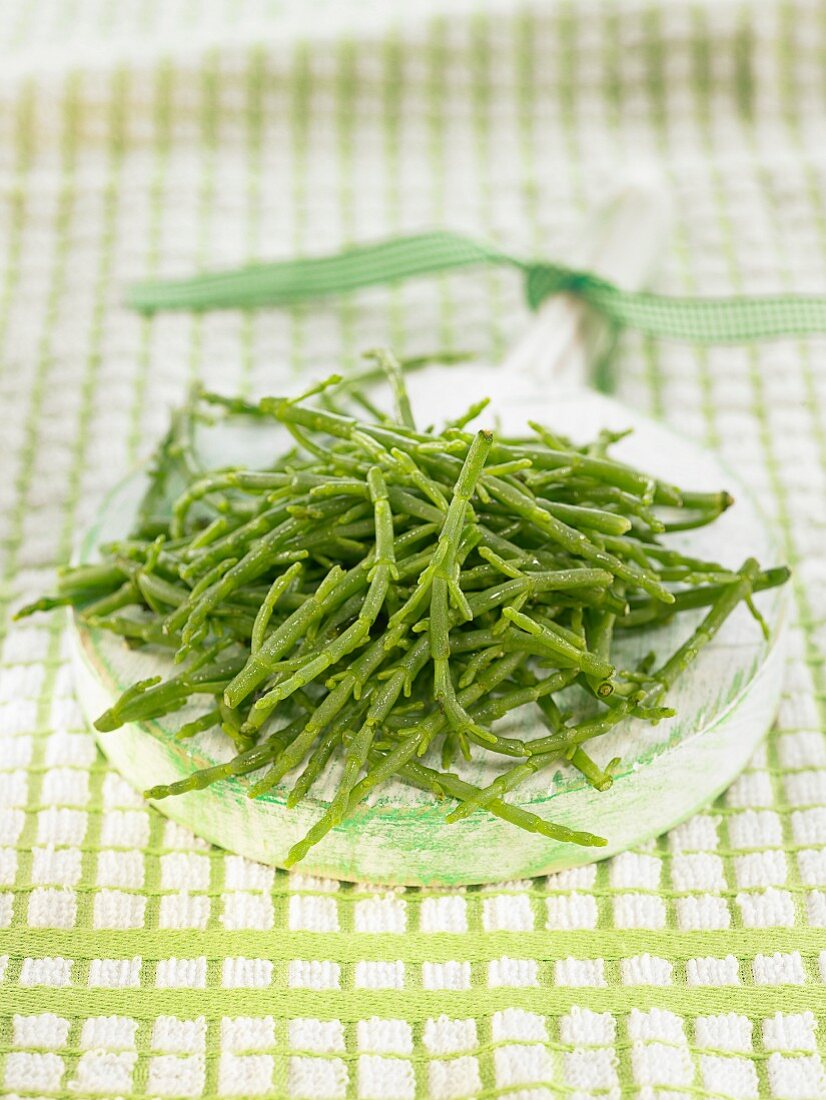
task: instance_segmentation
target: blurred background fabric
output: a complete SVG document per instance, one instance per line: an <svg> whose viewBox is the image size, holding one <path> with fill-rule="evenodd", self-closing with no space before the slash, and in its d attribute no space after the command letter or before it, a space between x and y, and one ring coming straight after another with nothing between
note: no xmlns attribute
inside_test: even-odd
<svg viewBox="0 0 826 1100"><path fill-rule="evenodd" d="M565 261L585 214L626 173L657 172L671 193L675 218L656 289L675 294L826 290L826 4L815 0L559 0L356 3L6 0L0 22L0 1003L0 1092L9 1096L407 1098L698 1097L804 1099L826 1096L826 340L814 339L701 350L623 335L615 364L618 397L720 451L753 487L795 571L787 681L776 729L721 800L658 840L607 862L537 880L453 890L381 889L276 872L211 848L157 813L103 762L73 700L63 618L10 622L16 606L46 589L106 491L153 448L172 408L196 378L226 392L271 393L356 361L361 349L387 342L404 354L464 348L495 362L529 321L517 277L505 272L459 273L288 310L140 317L121 308L124 285L141 278L331 250L350 242L437 226L473 233L516 253Z"/></svg>

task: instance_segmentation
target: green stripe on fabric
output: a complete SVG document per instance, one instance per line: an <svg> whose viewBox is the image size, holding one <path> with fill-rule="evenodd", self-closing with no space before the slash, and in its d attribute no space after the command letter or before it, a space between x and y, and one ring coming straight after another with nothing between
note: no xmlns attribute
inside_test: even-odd
<svg viewBox="0 0 826 1100"><path fill-rule="evenodd" d="M149 212L148 216L146 269L151 277L155 274L160 256L163 225L163 199L167 183L167 170L171 145L172 103L174 72L169 62L161 62L154 70L152 80L153 85L151 115L152 121L152 137L151 148L152 164L148 186ZM152 358L153 325L151 317L145 317L141 326L133 389L133 396L128 434L127 452L130 464L136 461L141 443L141 424L146 402Z"/></svg>
<svg viewBox="0 0 826 1100"><path fill-rule="evenodd" d="M287 89L291 171L292 249L298 256L305 251L308 216L309 158L309 138L311 126L312 79L310 69L310 57L308 44L302 40L294 45L290 62ZM305 358L305 312L297 307L290 313L290 364L296 371Z"/></svg>
<svg viewBox="0 0 826 1100"><path fill-rule="evenodd" d="M446 148L445 114L442 108L446 93L445 75L449 68L450 54L446 40L446 28L444 16L439 14L430 21L426 50L427 79L424 91L427 99L427 161L432 195L431 200L434 222L444 221L445 204ZM454 302L446 277L438 279L439 301L439 346L449 351L455 350Z"/></svg>
<svg viewBox="0 0 826 1100"><path fill-rule="evenodd" d="M257 255L261 229L264 108L264 97L266 73L265 63L266 57L262 46L256 46L251 50L247 65L248 73L245 90L246 102L246 160L247 166L246 209L246 249L248 258ZM254 362L254 341L255 329L254 312L246 311L241 319L241 360L238 392L243 396L249 396Z"/></svg>
<svg viewBox="0 0 826 1100"><path fill-rule="evenodd" d="M468 26L471 81L470 91L471 119L476 167L475 176L478 181L478 198L480 219L486 231L493 225L493 189L491 181L491 151L489 136L489 114L491 107L490 33L492 28L485 12L479 10L472 18ZM493 361L498 362L505 356L505 346L502 325L503 304L501 289L496 274L491 271L486 276L490 331L489 344Z"/></svg>
<svg viewBox="0 0 826 1100"><path fill-rule="evenodd" d="M398 30L394 29L388 34L383 51L382 91L381 98L383 155L385 167L385 198L388 224L393 232L399 232L402 206L402 170L400 160L400 120L403 114L406 95L403 40ZM404 355L406 348L405 316L404 303L399 288L393 287L388 305L390 341L397 354Z"/></svg>
<svg viewBox="0 0 826 1100"><path fill-rule="evenodd" d="M11 306L18 281L28 198L27 185L34 155L34 143L37 96L37 87L30 79L20 90L17 99L17 115L14 130L14 178L8 190L9 218L10 224L4 258L5 272L0 291L0 348L5 352ZM0 362L0 372L5 364L5 353Z"/></svg>
<svg viewBox="0 0 826 1100"><path fill-rule="evenodd" d="M482 932L479 925L473 936L465 933L321 933L289 930L282 926L277 937L260 932L207 927L193 940L192 931L146 928L139 933L142 958L154 960L196 954L215 959L236 953L274 960L334 958L341 963L369 960L394 961L401 958L410 963L456 961L485 962L504 956L552 961L568 957L621 959L645 952L682 960L706 954L732 954L742 957L753 957L766 947L766 928L749 928L683 932L673 929L635 929L607 928L521 932ZM133 931L100 928L95 930L27 929L21 933L28 955L60 955L73 958L117 957L129 952L136 942ZM772 950L814 955L823 948L823 930L811 927L771 928Z"/></svg>
<svg viewBox="0 0 826 1100"><path fill-rule="evenodd" d="M424 1020L448 1013L452 1018L488 1016L507 1008L521 1008L530 1012L558 1014L586 1002L591 1011L613 1013L656 1008L683 1014L734 1013L772 1015L776 1012L794 1013L826 1011L826 990L808 985L689 987L496 987L483 990L404 990L404 1020ZM275 989L143 988L138 998L133 989L49 987L49 1010L58 1014L124 1014L136 1019L150 1019L164 1013L175 1015L202 1015L212 1019L224 1016L230 1003L234 1014L259 1014L264 1011L291 1019L309 1017L325 1020L355 1021L373 1016L399 1018L400 991L383 989L350 990L293 988L279 992ZM19 987L9 989L3 1007L14 1013L42 1012L44 989Z"/></svg>
<svg viewBox="0 0 826 1100"><path fill-rule="evenodd" d="M44 431L49 431L41 415L50 371L55 364L59 306L66 282L71 231L76 210L75 179L78 137L81 125L81 102L78 77L68 77L65 83L61 105L61 147L60 184L54 218L55 243L48 284L49 288L35 374L31 388L31 403L28 415L14 510L12 517L13 531L6 568L6 578L10 581L19 565L24 542L24 525L27 506L34 481L35 466ZM48 626L46 656L49 662L41 682L36 702L36 725L45 726L48 722L57 674L57 658L61 645L62 624L57 617ZM27 846L17 870L25 874L32 872L33 848L38 832L37 817L28 811L19 840ZM24 936L29 917L30 898L25 908L23 895L15 899L11 932L0 933L0 955L5 937L17 939ZM22 971L22 957L11 951L11 965L7 968L6 981L19 979ZM36 763L45 762L46 739L38 738L33 747L32 760ZM38 801L42 788L42 776L37 776L29 782L29 798ZM76 503L76 486L71 487L66 505L68 517ZM8 606L1 606L3 613L1 633L5 633ZM65 521L58 538L61 550L65 547Z"/></svg>

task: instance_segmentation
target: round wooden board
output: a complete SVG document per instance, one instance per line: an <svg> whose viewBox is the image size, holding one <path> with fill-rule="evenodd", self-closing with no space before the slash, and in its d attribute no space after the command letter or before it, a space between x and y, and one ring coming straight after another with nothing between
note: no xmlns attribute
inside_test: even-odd
<svg viewBox="0 0 826 1100"><path fill-rule="evenodd" d="M608 837L606 848L581 848L520 831L483 811L451 826L443 821L449 805L397 782L384 787L317 845L299 867L305 873L373 883L424 885L472 884L529 877L601 859L668 830L721 792L739 773L772 722L780 695L787 596L783 588L757 597L772 632L768 643L745 608L739 608L669 696L678 715L655 726L631 720L589 747L601 765L617 755L623 760L611 790L600 795L566 765L534 777L512 800L547 819ZM686 488L729 488L738 501L712 528L682 535L687 546L734 567L751 553L770 566L781 558L748 493L714 456L615 402L585 391L542 398L535 387L481 368L451 368L451 372L412 378L414 408L435 410L438 420L460 413L479 393L491 393L503 429L520 431L529 417L582 440L604 427L636 429L614 454ZM323 811L337 774L334 767L301 806L287 811L285 801L291 778L256 801L245 796L254 776L220 782L209 789L157 802L159 811L223 848L277 866ZM180 744L173 732L198 710L192 708L165 719L95 735L113 766L139 791L233 756L224 735L212 731ZM130 649L104 632L85 628L74 619L73 642L77 694L90 724L131 682L169 667L163 657ZM98 543L127 534L144 487L144 475L135 474L112 493L80 546L79 560L93 560ZM275 437L268 431L224 427L205 431L198 444L214 463L265 464ZM670 651L691 631L702 611L625 643L628 656ZM474 762L456 768L470 782L489 783L500 767ZM509 728L536 737L530 714L516 714Z"/></svg>

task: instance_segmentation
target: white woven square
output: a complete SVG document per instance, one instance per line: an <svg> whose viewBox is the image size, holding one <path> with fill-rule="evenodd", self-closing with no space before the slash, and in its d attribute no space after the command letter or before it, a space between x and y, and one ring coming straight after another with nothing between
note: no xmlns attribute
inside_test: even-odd
<svg viewBox="0 0 826 1100"><path fill-rule="evenodd" d="M607 984L604 973L604 959L579 959L570 958L558 961L554 965L555 984L580 987L601 987Z"/></svg>
<svg viewBox="0 0 826 1100"><path fill-rule="evenodd" d="M94 926L100 929L134 929L144 927L147 900L144 896L117 890L103 889L94 896L93 914Z"/></svg>
<svg viewBox="0 0 826 1100"><path fill-rule="evenodd" d="M204 956L195 958L172 958L159 960L156 967L155 985L159 988L204 988L206 984L206 960Z"/></svg>
<svg viewBox="0 0 826 1100"><path fill-rule="evenodd" d="M819 1100L826 1095L826 1075L821 1059L816 1056L807 1056L785 1057L777 1052L769 1056L767 1065L769 1082L772 1090L772 1095L787 1100L802 1100L809 1097Z"/></svg>
<svg viewBox="0 0 826 1100"><path fill-rule="evenodd" d="M70 984L73 961L60 957L45 957L41 958L26 958L23 962L20 974L20 984L24 986L66 986Z"/></svg>
<svg viewBox="0 0 826 1100"><path fill-rule="evenodd" d="M802 806L826 804L826 769L813 769L808 771L793 772L783 777L783 783L787 799L793 804Z"/></svg>
<svg viewBox="0 0 826 1100"><path fill-rule="evenodd" d="M705 930L720 930L730 928L731 920L731 914L724 898L702 895L678 898L676 902L676 908L679 927L684 931Z"/></svg>
<svg viewBox="0 0 826 1100"><path fill-rule="evenodd" d="M33 882L65 886L75 886L80 879L82 859L82 852L76 848L56 848L49 846L44 848L35 848L32 853L32 865L31 874Z"/></svg>
<svg viewBox="0 0 826 1100"><path fill-rule="evenodd" d="M818 1048L815 1034L817 1023L812 1011L798 1014L789 1014L777 1013L771 1018L764 1020L762 1026L763 1041L767 1050L785 1052L814 1051Z"/></svg>
<svg viewBox="0 0 826 1100"><path fill-rule="evenodd" d="M363 960L356 963L355 972L355 986L362 988L385 989L404 989L405 977L405 964L401 961L383 961Z"/></svg>
<svg viewBox="0 0 826 1100"><path fill-rule="evenodd" d="M737 886L741 888L774 886L785 884L788 872L785 853L781 851L769 850L761 852L755 852L736 857L734 863Z"/></svg>
<svg viewBox="0 0 826 1100"><path fill-rule="evenodd" d="M617 1028L617 1019L608 1012L598 1013L586 1008L574 1006L571 1011L563 1016L560 1023L560 1035L563 1041L572 1046L607 1046L615 1043Z"/></svg>
<svg viewBox="0 0 826 1100"><path fill-rule="evenodd" d="M461 896L436 896L424 898L420 908L420 927L422 932L467 932L467 916L465 899Z"/></svg>
<svg viewBox="0 0 826 1100"><path fill-rule="evenodd" d="M802 985L805 981L805 974L801 957L799 952L785 953L778 952L770 956L759 954L755 957L753 965L753 975L756 983L766 985Z"/></svg>
<svg viewBox="0 0 826 1100"><path fill-rule="evenodd" d="M593 888L596 880L597 868L593 865L587 865L572 868L546 876L547 889L551 891L558 890L565 891L588 890Z"/></svg>
<svg viewBox="0 0 826 1100"><path fill-rule="evenodd" d="M28 905L27 918L29 927L69 929L75 924L77 916L77 894L69 888L56 888L38 887L31 892Z"/></svg>
<svg viewBox="0 0 826 1100"><path fill-rule="evenodd" d="M254 929L264 931L273 928L274 912L271 898L267 895L240 891L232 894L225 895L223 899L223 910L221 921L225 928L232 930Z"/></svg>
<svg viewBox="0 0 826 1100"><path fill-rule="evenodd" d="M710 1091L719 1091L737 1100L759 1100L759 1078L754 1064L743 1058L713 1055L701 1055L699 1061L704 1087Z"/></svg>
<svg viewBox="0 0 826 1100"><path fill-rule="evenodd" d="M673 964L666 959L646 954L630 957L621 961L621 969L622 981L624 985L671 985L673 978Z"/></svg>
<svg viewBox="0 0 826 1100"><path fill-rule="evenodd" d="M89 801L89 773L76 768L51 768L44 775L41 796L44 802L57 804L63 806L83 806Z"/></svg>
<svg viewBox="0 0 826 1100"><path fill-rule="evenodd" d="M425 1021L423 1032L423 1041L426 1048L432 1053L442 1055L472 1050L477 1044L477 1034L476 1021L472 1019L452 1019L443 1014L436 1019L429 1019Z"/></svg>
<svg viewBox="0 0 826 1100"><path fill-rule="evenodd" d="M240 856L228 855L224 861L224 883L227 889L236 890L258 890L269 893L272 889L274 874L273 868L264 865L244 858Z"/></svg>
<svg viewBox="0 0 826 1100"><path fill-rule="evenodd" d="M203 1090L205 1074L204 1060L202 1055L181 1057L173 1055L160 1055L149 1059L148 1085L150 1093L163 1097L198 1097Z"/></svg>
<svg viewBox="0 0 826 1100"><path fill-rule="evenodd" d="M695 1026L697 1045L701 1047L721 1049L728 1051L747 1053L752 1050L752 1023L747 1017L734 1013L696 1017Z"/></svg>
<svg viewBox="0 0 826 1100"><path fill-rule="evenodd" d="M166 890L195 891L208 889L210 878L210 861L207 856L186 852L173 852L160 858L161 872L161 887Z"/></svg>
<svg viewBox="0 0 826 1100"><path fill-rule="evenodd" d="M12 1052L5 1056L4 1080L5 1086L9 1093L18 1089L26 1093L39 1092L58 1092L65 1067L63 1058L53 1053Z"/></svg>
<svg viewBox="0 0 826 1100"><path fill-rule="evenodd" d="M144 805L141 795L124 779L114 771L109 771L104 778L102 788L102 796L104 807L109 810L140 808Z"/></svg>
<svg viewBox="0 0 826 1100"><path fill-rule="evenodd" d="M72 1087L82 1095L112 1095L112 1089L121 1094L128 1094L132 1087L134 1070L137 1062L137 1054L130 1052L95 1051L83 1053L78 1061L75 1079L71 1083Z"/></svg>
<svg viewBox="0 0 826 1100"><path fill-rule="evenodd" d="M534 915L530 898L526 895L519 896L501 895L500 896L485 898L483 902L482 921L484 929L489 932L500 931L525 932L532 931L534 927Z"/></svg>
<svg viewBox="0 0 826 1100"><path fill-rule="evenodd" d="M381 897L374 897L359 901L355 904L354 921L356 931L368 933L405 933L407 925L407 905L403 898L393 894L389 894Z"/></svg>
<svg viewBox="0 0 826 1100"><path fill-rule="evenodd" d="M403 1020L374 1017L357 1022L357 1042L360 1050L373 1053L409 1054L412 1050L412 1029L410 1024Z"/></svg>
<svg viewBox="0 0 826 1100"><path fill-rule="evenodd" d="M740 984L739 964L737 959L730 955L723 958L709 957L699 957L686 960L686 977L689 985L696 986L720 986Z"/></svg>
<svg viewBox="0 0 826 1100"><path fill-rule="evenodd" d="M194 895L183 893L166 894L160 898L158 923L160 928L181 929L202 929L206 928L211 912L211 902L209 897L201 895Z"/></svg>
<svg viewBox="0 0 826 1100"><path fill-rule="evenodd" d="M329 961L305 960L294 960L289 963L288 974L288 981L290 986L295 988L326 989L336 989L340 987L340 965Z"/></svg>
<svg viewBox="0 0 826 1100"><path fill-rule="evenodd" d="M136 1033L138 1025L137 1021L128 1017L114 1016L107 1017L90 1017L84 1021L81 1033L81 1046L86 1049L121 1050L127 1050L134 1049Z"/></svg>
<svg viewBox="0 0 826 1100"><path fill-rule="evenodd" d="M77 845L81 844L85 836L88 825L88 815L82 811L60 808L50 808L37 813L37 842L46 845Z"/></svg>
<svg viewBox="0 0 826 1100"><path fill-rule="evenodd" d="M567 1084L575 1089L585 1090L585 1094L602 1093L607 1090L615 1090L618 1083L617 1067L618 1061L616 1054L612 1051L604 1050L592 1050L584 1051L575 1050L564 1054L565 1077Z"/></svg>
<svg viewBox="0 0 826 1100"><path fill-rule="evenodd" d="M782 766L793 769L808 767L826 767L826 742L821 732L817 730L785 733L778 738L778 751Z"/></svg>
<svg viewBox="0 0 826 1100"><path fill-rule="evenodd" d="M361 1100L413 1100L416 1092L415 1072L411 1063L405 1059L393 1058L384 1058L378 1055L361 1055L358 1061L358 1095Z"/></svg>
<svg viewBox="0 0 826 1100"><path fill-rule="evenodd" d="M149 836L149 816L146 812L130 810L109 810L104 817L101 826L101 842L105 845L115 848L124 848L133 847L140 849L147 844Z"/></svg>
<svg viewBox="0 0 826 1100"><path fill-rule="evenodd" d="M782 843L782 827L780 817L774 811L763 811L748 810L732 815L727 821L729 841L733 848L754 848L778 846ZM752 799L749 805L771 804L771 800L767 803L756 802Z"/></svg>
<svg viewBox="0 0 826 1100"><path fill-rule="evenodd" d="M489 962L487 979L489 987L512 987L517 988L539 986L539 969L536 960L530 959L515 959L504 956Z"/></svg>
<svg viewBox="0 0 826 1100"><path fill-rule="evenodd" d="M242 1054L247 1052L267 1050L275 1046L275 1023L272 1016L262 1017L239 1016L241 1017L224 1017L221 1022L221 1049L234 1054Z"/></svg>
<svg viewBox="0 0 826 1100"><path fill-rule="evenodd" d="M573 892L567 895L550 896L546 900L546 910L547 916L546 925L547 929L561 929L592 928L596 927L598 917L597 902L593 896Z"/></svg>
<svg viewBox="0 0 826 1100"><path fill-rule="evenodd" d="M428 1075L430 1094L434 1100L456 1100L476 1093L482 1086L478 1062L475 1057L463 1056L449 1061L433 1060L428 1067Z"/></svg>
<svg viewBox="0 0 826 1100"><path fill-rule="evenodd" d="M528 1087L552 1080L555 1072L554 1058L548 1050L539 1045L526 1045L512 1044L494 1051L494 1067L497 1086L503 1089L511 1089L521 1085Z"/></svg>
<svg viewBox="0 0 826 1100"><path fill-rule="evenodd" d="M666 923L666 907L664 899L656 895L625 893L615 898L613 903L614 917L614 923L617 928L646 928L655 929L664 927Z"/></svg>
<svg viewBox="0 0 826 1100"><path fill-rule="evenodd" d="M136 889L143 886L145 877L145 862L143 854L140 850L104 850L98 855L97 864L97 883L101 886L123 887Z"/></svg>
<svg viewBox="0 0 826 1100"><path fill-rule="evenodd" d="M152 1030L152 1050L174 1053L196 1053L204 1050L206 1043L206 1021L204 1017L193 1019L182 1019L172 1016L161 1015L155 1020Z"/></svg>
<svg viewBox="0 0 826 1100"><path fill-rule="evenodd" d="M337 900L332 897L326 897L295 895L289 898L289 912L288 919L290 929L318 932L333 932L338 931L339 925Z"/></svg>
<svg viewBox="0 0 826 1100"><path fill-rule="evenodd" d="M6 809L0 808L0 843L12 845L16 843L25 822L25 814L23 810L17 809Z"/></svg>
<svg viewBox="0 0 826 1100"><path fill-rule="evenodd" d="M13 1019L13 1043L16 1047L27 1048L41 1048L48 1049L66 1047L71 1021L51 1013L25 1016L15 1015Z"/></svg>
<svg viewBox="0 0 826 1100"><path fill-rule="evenodd" d="M800 870L801 879L808 886L826 886L826 849L819 848L815 850L809 849L797 852L797 866Z"/></svg>
<svg viewBox="0 0 826 1100"><path fill-rule="evenodd" d="M65 731L58 731L47 738L45 744L45 763L51 767L63 765L64 766L87 767L94 762L96 754L95 742L92 737L85 733L72 733Z"/></svg>
<svg viewBox="0 0 826 1100"><path fill-rule="evenodd" d="M222 967L222 985L226 988L249 988L258 989L268 987L272 981L273 965L269 960L261 959L251 959L243 957L229 957L224 960Z"/></svg>
<svg viewBox="0 0 826 1100"><path fill-rule="evenodd" d="M449 961L445 962L426 962L422 964L422 984L425 989L442 990L456 990L469 989L471 984L471 972L469 963L457 961Z"/></svg>
<svg viewBox="0 0 826 1100"><path fill-rule="evenodd" d="M90 962L88 981L89 986L93 987L114 988L137 988L140 984L140 976L142 960L138 957L130 959L95 959Z"/></svg>
<svg viewBox="0 0 826 1100"><path fill-rule="evenodd" d="M671 863L671 874L674 887L679 891L706 891L723 890L726 886L722 860L719 856L707 853L675 855Z"/></svg>
<svg viewBox="0 0 826 1100"><path fill-rule="evenodd" d="M290 1096L299 1098L318 1097L327 1100L339 1100L345 1096L348 1077L345 1063L339 1059L329 1059L295 1056L290 1056L288 1066L288 1087Z"/></svg>
<svg viewBox="0 0 826 1100"><path fill-rule="evenodd" d="M264 1054L240 1056L225 1052L220 1055L218 1071L218 1082L219 1094L223 1096L246 1097L265 1096L271 1093L275 1059L270 1055Z"/></svg>
<svg viewBox="0 0 826 1100"><path fill-rule="evenodd" d="M336 1020L329 1021L310 1018L289 1020L288 1029L289 1042L292 1049L319 1052L343 1051L345 1047L344 1030L342 1023Z"/></svg>
<svg viewBox="0 0 826 1100"><path fill-rule="evenodd" d="M659 885L662 871L662 862L658 857L632 852L626 852L618 855L610 862L609 879L612 887L617 889L640 888L655 890Z"/></svg>
<svg viewBox="0 0 826 1100"><path fill-rule="evenodd" d="M26 806L28 798L28 778L26 772L21 769L0 774L0 806L8 807Z"/></svg>
<svg viewBox="0 0 826 1100"><path fill-rule="evenodd" d="M770 888L758 893L737 895L736 900L742 915L743 924L747 927L792 927L795 922L794 903L790 892Z"/></svg>

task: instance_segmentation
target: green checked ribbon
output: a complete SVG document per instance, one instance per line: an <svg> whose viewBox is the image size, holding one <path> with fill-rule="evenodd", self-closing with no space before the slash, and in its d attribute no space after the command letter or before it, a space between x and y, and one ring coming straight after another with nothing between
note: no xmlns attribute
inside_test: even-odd
<svg viewBox="0 0 826 1100"><path fill-rule="evenodd" d="M543 262L528 262L454 232L436 231L348 248L334 255L253 265L234 271L218 272L183 280L144 282L129 289L126 304L142 312L287 306L315 298L341 294L366 287L477 265L513 266L524 274L527 301L534 310L551 294L572 293L618 326L636 329L652 337L703 344L729 343L826 332L826 297L806 295L737 296L714 298L674 297L623 289L590 273Z"/></svg>

